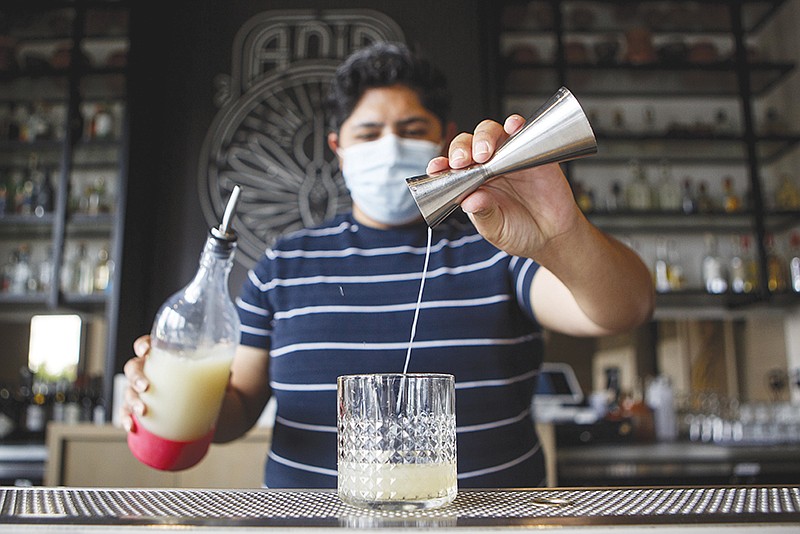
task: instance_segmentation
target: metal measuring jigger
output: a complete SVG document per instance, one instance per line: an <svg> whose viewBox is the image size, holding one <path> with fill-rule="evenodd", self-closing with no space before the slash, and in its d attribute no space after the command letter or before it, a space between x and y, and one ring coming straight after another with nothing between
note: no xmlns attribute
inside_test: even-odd
<svg viewBox="0 0 800 534"><path fill-rule="evenodd" d="M549 163L566 161L594 154L597 150L596 139L586 116L578 102L569 90L562 87L530 117L523 128L505 141L488 162L474 165L464 169L450 170L408 178L406 182L428 226L433 228L450 215L466 197L487 181L497 176Z"/></svg>

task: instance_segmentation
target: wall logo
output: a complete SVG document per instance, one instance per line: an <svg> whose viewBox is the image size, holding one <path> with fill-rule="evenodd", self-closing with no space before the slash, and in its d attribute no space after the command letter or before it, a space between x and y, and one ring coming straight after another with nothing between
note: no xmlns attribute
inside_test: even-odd
<svg viewBox="0 0 800 534"><path fill-rule="evenodd" d="M332 76L342 59L363 46L382 41L403 42L404 37L398 25L389 17L371 10L324 10L320 11L268 11L252 17L238 31L233 43L231 75L219 75L215 80L215 104L220 108L208 131L201 151L198 182L201 203L205 219L210 226L217 224L234 184L240 185L243 189L234 226L239 237L238 261L250 268L277 237L287 232L318 224L351 206L349 197L338 169L335 156L327 146L325 119L322 112L322 103Z"/></svg>

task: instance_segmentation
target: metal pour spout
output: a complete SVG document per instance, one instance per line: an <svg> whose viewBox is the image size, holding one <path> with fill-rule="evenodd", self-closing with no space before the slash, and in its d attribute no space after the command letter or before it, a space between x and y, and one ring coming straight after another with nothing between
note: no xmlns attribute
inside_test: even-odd
<svg viewBox="0 0 800 534"><path fill-rule="evenodd" d="M467 196L491 179L501 175L549 163L567 161L597 153L597 143L590 124L580 105L569 90L562 87L530 117L523 128L511 137L499 148L488 162L471 166L465 169L449 170L438 173L407 178L406 182L428 226L432 228L439 224L453 212Z"/></svg>
<svg viewBox="0 0 800 534"><path fill-rule="evenodd" d="M235 185L229 198L219 226L211 228L209 232L208 242L212 249L216 254L227 255L231 254L236 245L237 237L232 226L233 219L242 189L239 185Z"/></svg>

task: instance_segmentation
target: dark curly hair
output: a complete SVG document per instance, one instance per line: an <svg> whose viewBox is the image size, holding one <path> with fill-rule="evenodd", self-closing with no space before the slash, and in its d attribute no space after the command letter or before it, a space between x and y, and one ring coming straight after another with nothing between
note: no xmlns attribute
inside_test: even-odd
<svg viewBox="0 0 800 534"><path fill-rule="evenodd" d="M332 81L325 103L329 124L332 130L338 132L341 126L350 115L367 89L403 84L418 92L421 104L439 118L444 126L448 120L450 99L445 76L427 60L400 43L375 43L357 51L347 58L337 70Z"/></svg>

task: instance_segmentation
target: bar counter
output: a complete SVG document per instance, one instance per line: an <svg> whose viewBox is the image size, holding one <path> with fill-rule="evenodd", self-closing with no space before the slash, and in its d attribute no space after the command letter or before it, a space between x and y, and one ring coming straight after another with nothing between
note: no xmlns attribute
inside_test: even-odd
<svg viewBox="0 0 800 534"><path fill-rule="evenodd" d="M453 531L526 530L558 529L560 533L583 532L600 533L626 531L690 532L709 533L730 526L737 534L758 532L795 533L800 532L800 486L709 487L545 489L515 490L460 490L454 502L442 508L425 511L384 512L358 509L342 503L333 490L102 489L39 487L26 488L0 487L0 530L19 532L94 532L136 530L159 531L244 532L268 527L279 528L295 527L305 530L355 530L440 529Z"/></svg>

